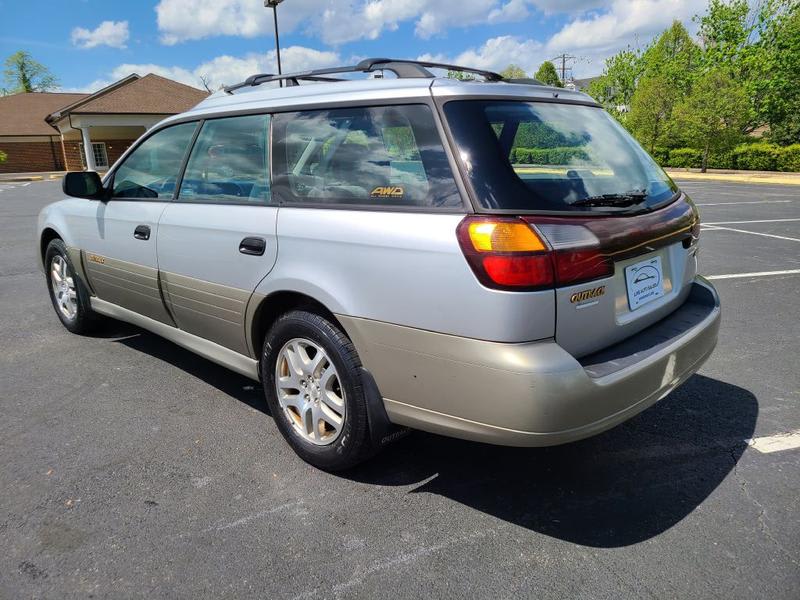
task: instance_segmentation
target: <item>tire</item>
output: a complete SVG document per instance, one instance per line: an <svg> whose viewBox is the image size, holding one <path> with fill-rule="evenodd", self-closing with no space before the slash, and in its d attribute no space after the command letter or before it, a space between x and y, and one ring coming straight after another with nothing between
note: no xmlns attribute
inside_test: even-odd
<svg viewBox="0 0 800 600"><path fill-rule="evenodd" d="M352 343L339 327L321 315L303 310L292 310L278 318L266 335L261 360L262 381L267 402L278 429L296 453L309 464L326 471L340 471L350 468L375 454L369 431L367 408L360 360ZM302 370L291 367L302 362L304 376L296 375ZM323 357L317 357L318 350L323 350ZM313 367L315 359L319 359L319 366Z"/></svg>
<svg viewBox="0 0 800 600"><path fill-rule="evenodd" d="M83 281L79 278L72 262L67 252L66 246L61 239L55 238L46 247L44 264L45 268L45 276L51 301L56 314L66 329L75 334L88 334L97 327L98 316L92 311L89 298L89 293ZM64 306L60 299L64 297L64 294L74 294L74 313L70 313ZM56 273L66 274L66 287L58 284Z"/></svg>

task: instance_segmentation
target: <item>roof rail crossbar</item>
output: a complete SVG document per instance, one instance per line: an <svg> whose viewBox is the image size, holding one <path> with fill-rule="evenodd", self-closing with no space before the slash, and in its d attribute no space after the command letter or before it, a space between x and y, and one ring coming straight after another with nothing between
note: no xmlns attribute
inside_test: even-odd
<svg viewBox="0 0 800 600"><path fill-rule="evenodd" d="M399 77L425 77L429 78L434 76L426 68L439 68L452 71L477 74L488 81L500 81L504 79L500 74L491 71L439 62L404 59L370 58L361 61L357 66L361 70L366 72L384 69L392 71Z"/></svg>
<svg viewBox="0 0 800 600"><path fill-rule="evenodd" d="M348 66L346 67L339 67L284 74L279 75L268 73L256 74L249 77L244 81L224 88L226 92L231 93L238 89L255 86L265 83L284 80L291 82L290 85L298 85L300 80L307 81L330 82L341 81L341 78L325 77L333 74L355 72L354 67Z"/></svg>
<svg viewBox="0 0 800 600"><path fill-rule="evenodd" d="M383 70L392 71L399 78L433 78L434 76L427 68L439 68L453 71L476 74L488 81L502 81L503 77L499 74L491 71L443 63L405 59L369 58L362 61L355 65L326 68L278 75L269 73L264 73L252 75L242 82L225 88L227 93L246 87L251 87L270 82L285 80L291 85L299 85L299 81L314 81L325 82L342 80L326 76L343 73L372 72Z"/></svg>

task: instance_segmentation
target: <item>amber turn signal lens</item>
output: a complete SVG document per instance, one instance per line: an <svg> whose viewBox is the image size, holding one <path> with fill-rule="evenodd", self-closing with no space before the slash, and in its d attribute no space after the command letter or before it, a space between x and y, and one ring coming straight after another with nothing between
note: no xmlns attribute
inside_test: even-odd
<svg viewBox="0 0 800 600"><path fill-rule="evenodd" d="M476 221L469 223L468 229L469 237L475 250L482 252L529 252L546 250L545 246L528 224L503 221Z"/></svg>

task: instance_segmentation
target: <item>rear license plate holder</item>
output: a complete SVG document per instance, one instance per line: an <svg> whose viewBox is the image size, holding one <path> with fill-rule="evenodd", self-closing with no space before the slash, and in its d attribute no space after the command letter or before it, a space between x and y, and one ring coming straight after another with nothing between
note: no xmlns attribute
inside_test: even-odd
<svg viewBox="0 0 800 600"><path fill-rule="evenodd" d="M627 266L624 271L625 275L628 303L630 310L633 311L650 302L664 296L663 270L661 256L654 256Z"/></svg>

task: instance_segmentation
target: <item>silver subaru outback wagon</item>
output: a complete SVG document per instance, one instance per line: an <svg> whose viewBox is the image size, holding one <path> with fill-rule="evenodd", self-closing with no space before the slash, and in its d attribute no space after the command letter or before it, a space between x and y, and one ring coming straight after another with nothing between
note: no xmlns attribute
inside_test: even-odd
<svg viewBox="0 0 800 600"><path fill-rule="evenodd" d="M370 59L353 66L284 75L256 75L151 128L101 179L96 173L68 173L63 186L67 198L46 207L39 215L37 248L57 317L73 333L86 333L104 316L133 323L261 383L277 427L296 452L309 463L330 471L351 467L409 428L495 444L542 447L582 439L617 425L661 399L699 369L715 347L721 317L715 288L697 274L699 219L695 206L627 133L588 96L526 80L506 80L493 72L417 61ZM438 67L469 73L469 81L435 77Z"/></svg>

